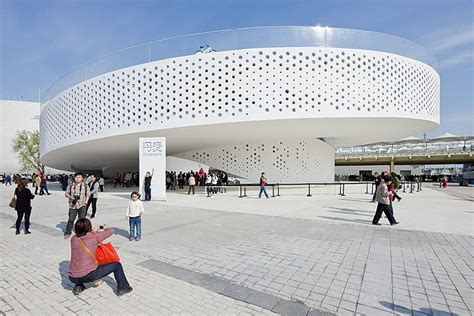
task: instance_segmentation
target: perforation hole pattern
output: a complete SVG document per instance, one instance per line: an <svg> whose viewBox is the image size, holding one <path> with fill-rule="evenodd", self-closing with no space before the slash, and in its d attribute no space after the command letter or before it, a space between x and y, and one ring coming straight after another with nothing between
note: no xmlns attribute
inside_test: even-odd
<svg viewBox="0 0 474 316"><path fill-rule="evenodd" d="M57 148L86 140L140 131L156 130L190 125L263 119L323 117L401 117L439 121L439 76L431 67L417 61L399 56L380 52L334 48L317 48L272 48L229 51L187 56L143 64L101 75L68 89L50 101L42 110L40 121L42 134L41 147L42 154Z"/></svg>
<svg viewBox="0 0 474 316"><path fill-rule="evenodd" d="M319 140L311 139L313 140L289 141L279 141L259 143L250 143L187 152L177 155L178 157L199 162L228 172L243 178L256 181L262 172L265 172L269 179L273 182L282 182L289 181L294 182L313 181L333 182L334 174L334 151L331 146Z"/></svg>

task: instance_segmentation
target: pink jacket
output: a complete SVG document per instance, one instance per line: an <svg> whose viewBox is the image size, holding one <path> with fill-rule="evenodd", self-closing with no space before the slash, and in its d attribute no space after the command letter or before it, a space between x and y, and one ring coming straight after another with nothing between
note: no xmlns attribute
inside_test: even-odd
<svg viewBox="0 0 474 316"><path fill-rule="evenodd" d="M71 258L69 272L69 276L77 278L82 277L93 271L97 269L98 265L94 260L88 253L84 248L78 238L82 240L90 251L94 256L98 245L99 244L97 240L101 242L112 235L115 231L111 228L107 228L103 231L95 232L88 232L85 236L79 237L73 236L71 239Z"/></svg>

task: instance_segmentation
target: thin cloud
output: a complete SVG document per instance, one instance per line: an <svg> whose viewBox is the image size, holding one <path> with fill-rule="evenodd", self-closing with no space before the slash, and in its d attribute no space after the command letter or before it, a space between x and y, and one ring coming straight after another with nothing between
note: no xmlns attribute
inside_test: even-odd
<svg viewBox="0 0 474 316"><path fill-rule="evenodd" d="M436 30L418 39L417 42L419 42L430 49L432 52L437 53L474 42L474 33L471 25L470 24L466 25L458 26Z"/></svg>
<svg viewBox="0 0 474 316"><path fill-rule="evenodd" d="M465 50L459 52L455 54L442 59L440 62L440 68L446 69L456 65L461 64L467 62L474 62L474 54L472 50Z"/></svg>
<svg viewBox="0 0 474 316"><path fill-rule="evenodd" d="M468 29L442 38L437 42L435 42L435 45L430 49L434 52L439 52L447 50L453 48L471 43L474 41L474 32L470 29Z"/></svg>

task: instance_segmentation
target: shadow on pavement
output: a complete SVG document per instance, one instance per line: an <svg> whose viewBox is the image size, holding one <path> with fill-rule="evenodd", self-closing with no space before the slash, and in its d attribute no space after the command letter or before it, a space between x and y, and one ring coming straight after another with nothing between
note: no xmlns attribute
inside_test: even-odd
<svg viewBox="0 0 474 316"><path fill-rule="evenodd" d="M389 302L385 301L380 301L381 302L379 303L385 307L390 309L396 313L414 315L421 313L424 315L426 315L448 316L452 315L457 316L458 314L453 313L446 311L428 308L421 308L418 310L413 310L409 308Z"/></svg>
<svg viewBox="0 0 474 316"><path fill-rule="evenodd" d="M347 214L352 214L356 212L362 213L366 213L373 214L376 212L374 211L360 210L356 209L342 208L333 207L329 207L329 208L341 211L342 212L349 213Z"/></svg>
<svg viewBox="0 0 474 316"><path fill-rule="evenodd" d="M64 289L72 291L74 287L74 283L71 282L68 275L69 270L70 262L69 260L66 261L66 260L59 263L59 267L58 269L61 276L61 284ZM115 280L111 277L107 276L101 279L115 292L116 288L116 284ZM92 281L91 283L87 283L85 284L86 288L97 287L101 285L95 285Z"/></svg>
<svg viewBox="0 0 474 316"><path fill-rule="evenodd" d="M120 193L118 194L112 194L115 196L122 198L130 199L130 194L128 193Z"/></svg>
<svg viewBox="0 0 474 316"><path fill-rule="evenodd" d="M115 234L115 235L119 235L124 237L128 239L130 236L129 230L128 232L127 230L116 227L110 227L114 230Z"/></svg>
<svg viewBox="0 0 474 316"><path fill-rule="evenodd" d="M371 220L355 219L350 219L338 217L324 216L318 216L325 219L337 221L352 222L360 223L365 224L372 224L372 222Z"/></svg>
<svg viewBox="0 0 474 316"><path fill-rule="evenodd" d="M63 232L64 232L66 228L67 224L67 222L63 221L59 222L56 226L56 228L62 229L60 230Z"/></svg>
<svg viewBox="0 0 474 316"><path fill-rule="evenodd" d="M71 290L74 288L74 284L69 280L68 274L70 262L69 260L66 261L66 260L59 263L59 267L58 269L61 276L61 284L64 289L73 291Z"/></svg>

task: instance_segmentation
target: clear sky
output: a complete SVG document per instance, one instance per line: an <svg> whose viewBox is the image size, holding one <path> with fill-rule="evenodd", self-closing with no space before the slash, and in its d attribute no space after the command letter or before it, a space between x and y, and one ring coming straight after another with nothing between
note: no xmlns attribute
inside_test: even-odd
<svg viewBox="0 0 474 316"><path fill-rule="evenodd" d="M0 0L1 53L0 60L0 99L20 99L37 101L39 88L44 92L55 80L75 67L108 53L129 46L183 34L241 27L279 25L317 25L377 31L399 36L419 43L430 49L438 60L441 79L441 127L427 135L432 136L448 132L459 135L474 135L474 87L473 83L474 57L474 35L473 26L474 6L472 0L325 0L304 1L292 0L213 1L205 0L187 1L173 0L163 1L117 0L52 1L48 0Z"/></svg>

